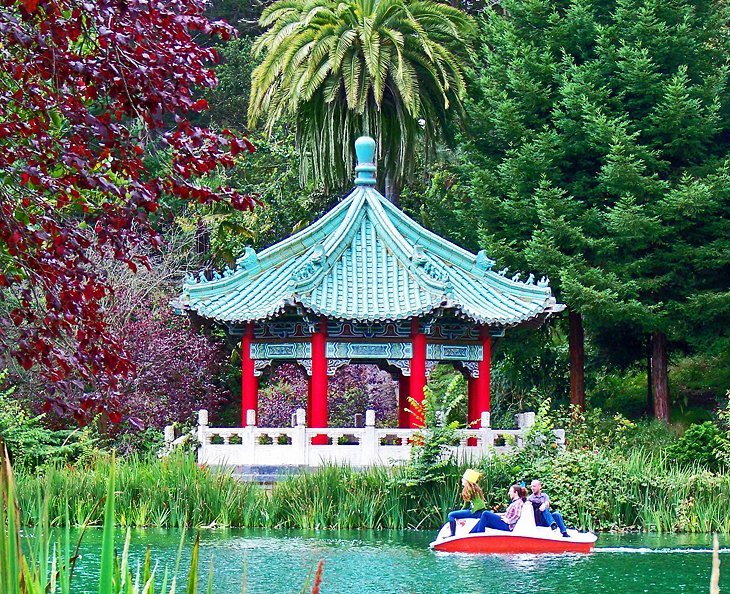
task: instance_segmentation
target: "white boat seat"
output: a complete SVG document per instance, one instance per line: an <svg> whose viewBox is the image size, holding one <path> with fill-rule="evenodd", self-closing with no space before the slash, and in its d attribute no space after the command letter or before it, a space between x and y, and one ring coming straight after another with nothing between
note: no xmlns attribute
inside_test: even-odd
<svg viewBox="0 0 730 594"><path fill-rule="evenodd" d="M525 533L528 532L533 532L536 528L533 505L528 501L523 504L519 518L514 528L513 532Z"/></svg>

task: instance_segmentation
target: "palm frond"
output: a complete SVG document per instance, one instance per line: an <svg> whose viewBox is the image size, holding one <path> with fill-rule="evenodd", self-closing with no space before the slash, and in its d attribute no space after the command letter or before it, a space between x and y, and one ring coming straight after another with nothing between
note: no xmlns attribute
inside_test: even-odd
<svg viewBox="0 0 730 594"><path fill-rule="evenodd" d="M469 59L469 41L475 30L472 18L445 4L428 0L278 0L263 11L260 22L265 31L255 42L254 49L263 59L253 72L249 116L251 126L262 118L269 133L282 117L295 116L297 145L302 158L301 175L303 180L312 174L332 189L349 183L354 156L352 146L356 137L363 133L373 134L379 145L379 160L387 159L385 174L391 179L402 180L413 170L413 155L419 144L428 147L463 113L462 102L465 93L464 68Z"/></svg>

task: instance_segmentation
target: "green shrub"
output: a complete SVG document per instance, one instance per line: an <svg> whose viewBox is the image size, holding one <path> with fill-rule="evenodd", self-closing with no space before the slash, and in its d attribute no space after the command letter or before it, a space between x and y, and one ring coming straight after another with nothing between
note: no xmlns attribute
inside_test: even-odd
<svg viewBox="0 0 730 594"><path fill-rule="evenodd" d="M588 411L581 411L578 407L572 406L568 409L561 409L556 415L556 425L566 429L566 444L569 449L577 450L581 449L600 450L614 449L623 451L636 450L651 452L663 451L677 439L674 430L662 422L651 419L631 420L619 413L611 415L599 408L595 408Z"/></svg>
<svg viewBox="0 0 730 594"><path fill-rule="evenodd" d="M453 411L461 405L466 397L466 393L460 390L460 378L454 375L445 391L438 393L431 390L429 386L424 386L424 398L422 404L409 397L409 402L413 413L422 429L415 434L407 473L406 483L410 486L443 481L446 471L451 464L448 448L459 443L457 431L462 425L456 420L448 421L453 415Z"/></svg>
<svg viewBox="0 0 730 594"><path fill-rule="evenodd" d="M714 453L719 462L726 468L730 468L730 390L726 393L727 402L724 408L718 409L718 419L721 429L720 434L717 439Z"/></svg>
<svg viewBox="0 0 730 594"><path fill-rule="evenodd" d="M700 405L706 408L711 407L713 402L720 399L730 385L730 340L720 340L715 347L716 353L711 350L674 361L669 370L670 391L673 395L673 399L683 408Z"/></svg>
<svg viewBox="0 0 730 594"><path fill-rule="evenodd" d="M721 431L711 420L703 423L691 425L675 444L667 448L667 456L675 460L678 464L687 466L698 465L716 471L722 463L714 453L720 444Z"/></svg>
<svg viewBox="0 0 730 594"><path fill-rule="evenodd" d="M91 428L53 431L40 424L44 415L36 416L27 411L13 395L15 389L11 387L0 391L0 436L7 446L11 460L15 468L30 470L47 463L83 461L94 457L98 440ZM8 374L3 370L0 374L0 386Z"/></svg>
<svg viewBox="0 0 730 594"><path fill-rule="evenodd" d="M647 380L645 374L632 371L626 374L614 374L606 373L597 375L594 384L587 391L587 400L591 408L600 408L609 413L621 414L631 419L636 419L646 414L647 406Z"/></svg>

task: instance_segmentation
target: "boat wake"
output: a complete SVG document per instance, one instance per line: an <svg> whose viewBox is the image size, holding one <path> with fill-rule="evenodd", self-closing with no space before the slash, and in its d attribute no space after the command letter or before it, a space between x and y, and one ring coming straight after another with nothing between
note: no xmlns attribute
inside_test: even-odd
<svg viewBox="0 0 730 594"><path fill-rule="evenodd" d="M684 554L691 553L712 554L713 548L659 548L657 549L645 547L596 547L593 552L596 553L617 553L650 554L674 554L679 553ZM730 554L730 548L723 548L719 549L719 554Z"/></svg>

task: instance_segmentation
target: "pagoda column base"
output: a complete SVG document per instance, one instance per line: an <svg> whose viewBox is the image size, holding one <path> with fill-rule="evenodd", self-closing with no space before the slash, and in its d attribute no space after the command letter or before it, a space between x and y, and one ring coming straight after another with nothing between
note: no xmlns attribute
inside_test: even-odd
<svg viewBox="0 0 730 594"><path fill-rule="evenodd" d="M473 429L480 428L480 412L478 412L478 387L477 378L467 377L468 397L467 424L467 429ZM467 441L467 446L476 446L477 442L476 438L470 437Z"/></svg>
<svg viewBox="0 0 730 594"><path fill-rule="evenodd" d="M398 380L398 428L410 428L410 414L408 411L410 404L408 399L410 395L410 377L401 375Z"/></svg>

